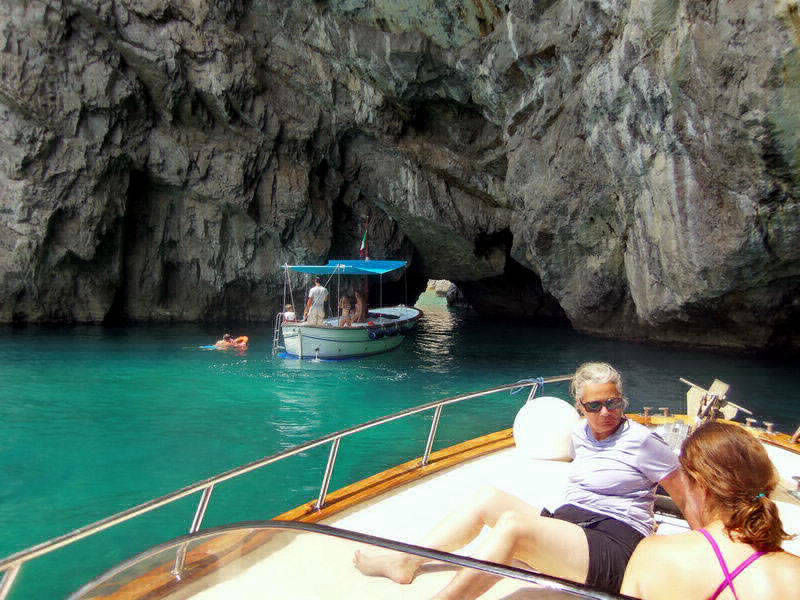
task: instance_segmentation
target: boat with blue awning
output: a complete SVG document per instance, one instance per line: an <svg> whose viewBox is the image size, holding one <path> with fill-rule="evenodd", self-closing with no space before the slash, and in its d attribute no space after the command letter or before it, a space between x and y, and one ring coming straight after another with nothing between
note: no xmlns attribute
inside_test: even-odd
<svg viewBox="0 0 800 600"><path fill-rule="evenodd" d="M312 322L298 319L299 315L292 310L281 312L276 317L273 338L273 355L282 352L289 357L320 359L338 359L362 357L389 351L399 346L408 332L414 328L421 314L419 309L404 305L382 306L382 288L383 276L405 268L408 262L393 260L368 260L331 260L325 265L285 265L284 305L294 308L293 288L290 276L291 272L320 277L326 290L335 286L335 294L328 294L326 316L321 322ZM367 287L352 278L379 277L380 301L377 308L368 308ZM354 290L363 294L364 310L359 314L351 309L355 302L348 299L348 290ZM345 280L345 292L342 291L342 277L349 278ZM304 291L303 303L309 295Z"/></svg>

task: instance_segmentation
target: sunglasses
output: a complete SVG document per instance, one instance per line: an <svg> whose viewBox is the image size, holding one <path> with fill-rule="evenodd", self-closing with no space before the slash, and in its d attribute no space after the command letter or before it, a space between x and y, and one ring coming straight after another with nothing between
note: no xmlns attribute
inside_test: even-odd
<svg viewBox="0 0 800 600"><path fill-rule="evenodd" d="M604 405L608 411L621 410L625 404L625 400L621 397L614 397L604 400L585 402L580 402L586 412L595 413L600 412Z"/></svg>

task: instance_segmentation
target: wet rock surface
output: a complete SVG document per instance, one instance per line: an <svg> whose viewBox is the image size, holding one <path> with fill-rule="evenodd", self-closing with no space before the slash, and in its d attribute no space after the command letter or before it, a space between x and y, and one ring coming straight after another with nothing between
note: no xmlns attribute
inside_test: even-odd
<svg viewBox="0 0 800 600"><path fill-rule="evenodd" d="M670 0L537 1L301 0L121 0L0 3L0 322L57 321L271 319L280 306L284 265L356 256L366 222L372 257L411 259L408 283L419 292L428 278L452 280L476 310L529 319L557 320L600 335L741 348L800 347L800 15L797 0L701 2Z"/></svg>

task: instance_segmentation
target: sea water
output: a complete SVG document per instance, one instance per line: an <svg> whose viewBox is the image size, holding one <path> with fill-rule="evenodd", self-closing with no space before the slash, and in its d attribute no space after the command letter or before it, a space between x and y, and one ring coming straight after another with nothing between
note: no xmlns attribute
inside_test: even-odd
<svg viewBox="0 0 800 600"><path fill-rule="evenodd" d="M429 401L533 377L567 374L585 360L608 360L622 371L633 411L645 405L683 411L686 387L679 377L707 386L716 377L732 385L729 398L790 433L800 424L794 363L598 339L557 328L536 327L522 322L485 320L465 309L450 310L440 302L428 302L418 329L395 351L365 359L321 362L273 358L269 325L232 328L229 333L251 337L247 352L202 349L223 335L221 329L201 325L169 325L126 327L0 328L0 469L0 556L4 556L221 472L347 427ZM199 498L199 493L24 565L11 598L62 598L113 565L149 547L187 532ZM325 445L216 487L203 526L270 518L317 496L329 450ZM432 415L427 412L346 438L341 443L331 490L422 454ZM510 426L526 395L502 393L445 407L435 448ZM565 385L545 386L544 394L568 398Z"/></svg>

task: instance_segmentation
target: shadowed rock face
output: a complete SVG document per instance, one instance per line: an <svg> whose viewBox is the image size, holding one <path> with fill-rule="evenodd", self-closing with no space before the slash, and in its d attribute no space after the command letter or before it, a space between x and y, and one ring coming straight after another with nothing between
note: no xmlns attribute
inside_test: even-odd
<svg viewBox="0 0 800 600"><path fill-rule="evenodd" d="M52 321L270 319L280 308L282 265L356 256L367 217L372 257L412 259L409 282L416 293L430 277L455 281L472 305L488 314L570 321L575 328L604 335L736 347L800 347L800 13L796 0L684 2L677 0L424 1L420 0L96 0L0 2L0 321Z"/></svg>

